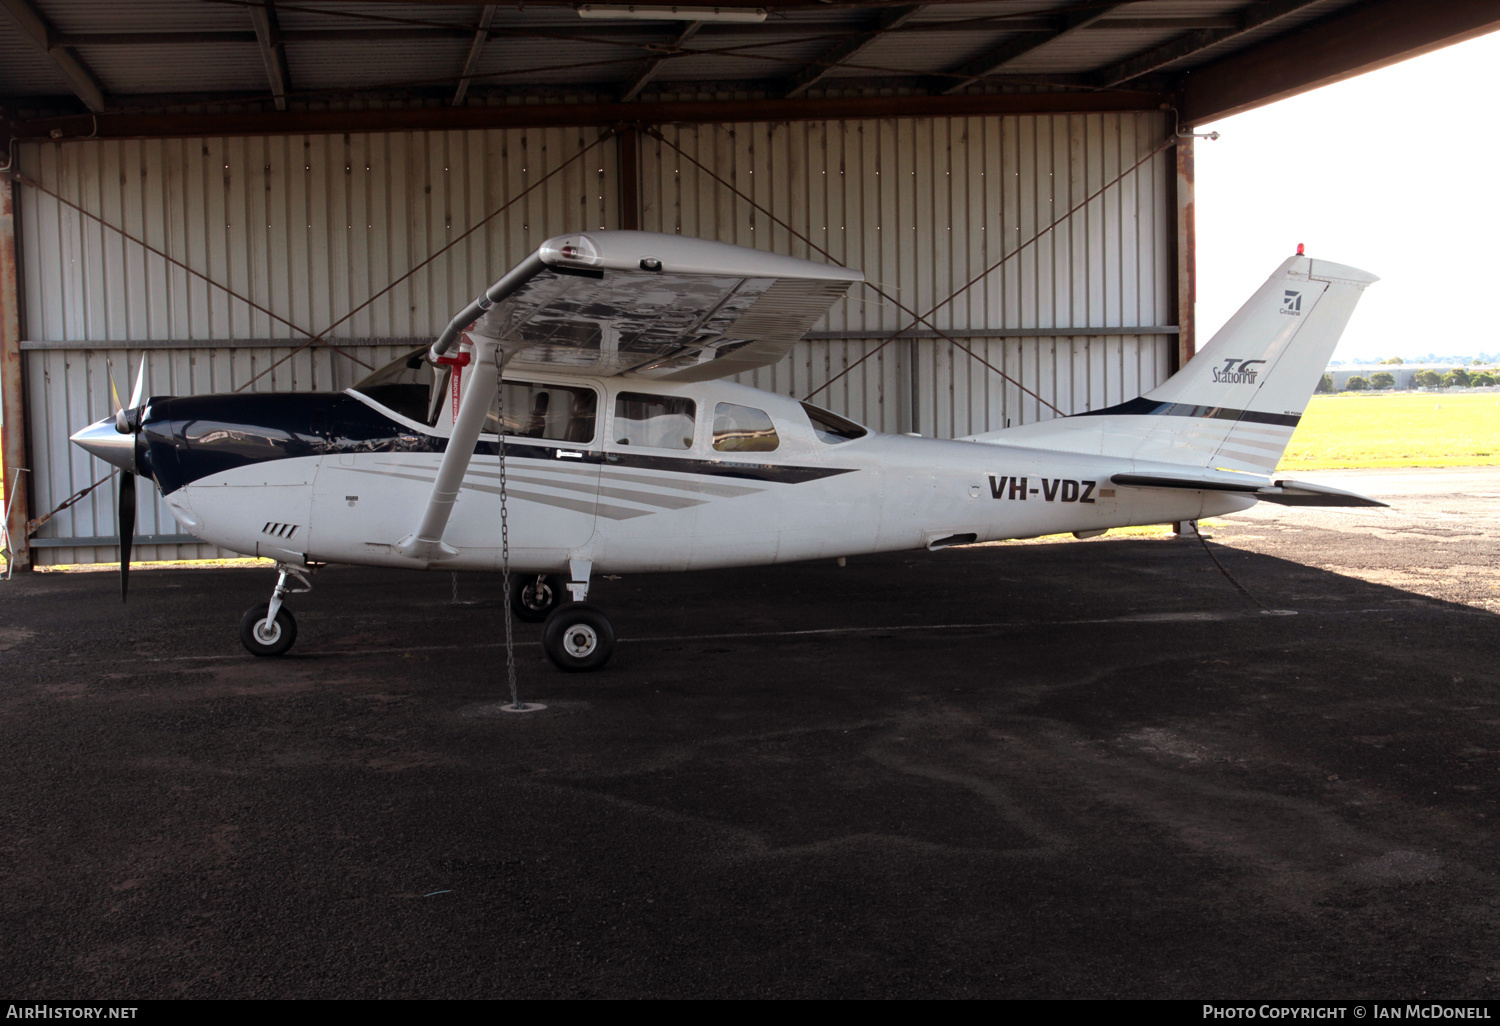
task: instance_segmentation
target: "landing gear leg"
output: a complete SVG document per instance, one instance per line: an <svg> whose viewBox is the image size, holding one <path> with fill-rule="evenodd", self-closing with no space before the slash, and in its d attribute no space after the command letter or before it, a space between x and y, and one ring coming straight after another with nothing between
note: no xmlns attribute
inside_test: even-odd
<svg viewBox="0 0 1500 1026"><path fill-rule="evenodd" d="M292 647L297 635L296 623L290 611L283 606L284 597L289 594L305 593L311 591L311 585L302 569L285 564L277 564L278 580L269 603L251 607L242 617L240 634L242 643L251 654L263 657L282 655ZM297 580L302 587L288 588L288 576Z"/></svg>
<svg viewBox="0 0 1500 1026"><path fill-rule="evenodd" d="M612 654L615 639L612 624L602 611L583 602L587 596L592 565L588 560L570 560L571 579L566 586L572 601L559 606L549 614L544 625L542 642L545 653L557 667L565 672L587 672L603 667Z"/></svg>

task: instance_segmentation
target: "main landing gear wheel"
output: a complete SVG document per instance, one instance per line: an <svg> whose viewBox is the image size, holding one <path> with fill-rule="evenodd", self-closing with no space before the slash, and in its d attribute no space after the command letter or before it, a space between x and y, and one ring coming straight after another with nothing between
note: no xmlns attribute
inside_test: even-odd
<svg viewBox="0 0 1500 1026"><path fill-rule="evenodd" d="M527 575L518 576L512 583L510 598L513 614L523 622L543 622L553 610L569 599L565 579L559 575Z"/></svg>
<svg viewBox="0 0 1500 1026"><path fill-rule="evenodd" d="M278 611L268 631L265 623L270 604L264 603L253 607L246 611L241 620L240 637L243 645L253 655L263 657L280 656L290 649L296 640L297 632L296 622L290 611L283 606Z"/></svg>
<svg viewBox="0 0 1500 1026"><path fill-rule="evenodd" d="M558 668L565 672L584 672L598 669L608 661L612 653L615 640L611 623L601 610L583 603L568 603L557 608L548 616L543 630L542 645L547 655Z"/></svg>

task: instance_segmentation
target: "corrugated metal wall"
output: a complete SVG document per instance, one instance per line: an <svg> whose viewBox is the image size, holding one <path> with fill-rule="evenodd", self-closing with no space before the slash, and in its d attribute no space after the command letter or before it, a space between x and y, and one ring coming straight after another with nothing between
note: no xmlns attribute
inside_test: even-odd
<svg viewBox="0 0 1500 1026"><path fill-rule="evenodd" d="M796 228L840 263L859 268L888 294L1066 413L1132 398L1164 378L1173 337L1110 333L1096 329L1172 325L1175 266L1170 154L1160 154L1050 232L1043 229L1155 149L1168 127L1162 115L1138 114L685 126L663 128L663 140L643 141L643 228L705 236L814 259L822 256L769 217ZM882 430L952 438L1056 415L944 339L894 342L817 397L817 401ZM804 396L916 320L869 288L853 292L785 363L741 379L758 387ZM705 167L750 198L737 197L698 166ZM979 282L946 304L955 291L976 278ZM1023 333L1022 337L996 338L1004 329Z"/></svg>
<svg viewBox="0 0 1500 1026"><path fill-rule="evenodd" d="M530 193L520 194L600 137L597 130L549 129L26 145L19 151L21 170L45 187L278 315L259 312L34 188L18 188L29 418L38 512L100 477L102 466L66 443L70 431L109 412L107 365L126 392L142 351L148 353L148 394L185 394L238 389L307 334L325 329L509 201L515 202L438 259L333 330L361 362L378 365L414 339L434 336L460 306L551 234L619 224L615 142L607 139ZM1153 158L1053 231L1047 225L1150 152L1169 130L1162 114L1106 115L683 126L641 139L641 226L821 259L771 217L789 224L940 328L1065 412L1122 401L1165 377L1175 339L1138 330L1172 323L1173 223L1170 152ZM804 397L867 353L877 353L814 400L882 430L952 437L1054 416L1052 411L944 340L930 337L880 344L913 320L868 287L850 294L785 362L742 379L757 386ZM59 540L113 537L114 499L108 484L50 521L39 534L38 563L114 561L114 545L58 545ZM322 348L304 351L250 387L256 390L343 388L366 369ZM143 501L138 533L164 541L138 548L138 558L200 558L215 554L207 546L166 544L178 531L163 504ZM692 164L694 160L769 211L763 212ZM976 276L983 280L949 304L941 301ZM982 275L1040 232L1042 237Z"/></svg>

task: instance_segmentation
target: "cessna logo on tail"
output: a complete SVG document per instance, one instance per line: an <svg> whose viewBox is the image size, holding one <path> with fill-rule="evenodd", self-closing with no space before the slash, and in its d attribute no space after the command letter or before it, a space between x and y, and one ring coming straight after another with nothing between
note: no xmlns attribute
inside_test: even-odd
<svg viewBox="0 0 1500 1026"><path fill-rule="evenodd" d="M1244 360L1236 358L1227 358L1222 368L1213 368L1212 373L1213 381L1217 383L1242 384L1255 384L1259 372L1256 366L1264 364L1266 360Z"/></svg>
<svg viewBox="0 0 1500 1026"><path fill-rule="evenodd" d="M1300 316L1302 294L1295 290L1284 290L1280 314Z"/></svg>

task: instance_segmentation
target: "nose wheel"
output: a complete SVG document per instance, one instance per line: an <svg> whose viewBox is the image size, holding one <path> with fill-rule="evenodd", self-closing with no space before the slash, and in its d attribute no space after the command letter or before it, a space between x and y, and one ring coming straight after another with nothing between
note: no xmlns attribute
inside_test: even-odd
<svg viewBox="0 0 1500 1026"><path fill-rule="evenodd" d="M613 651L615 640L612 624L606 615L595 607L579 601L558 606L547 618L543 630L542 644L544 651L552 662L563 672L585 672L598 669L608 661Z"/></svg>
<svg viewBox="0 0 1500 1026"><path fill-rule="evenodd" d="M280 656L290 649L296 640L297 630L295 619L289 610L284 607L278 609L273 619L268 623L269 604L260 604L247 610L241 620L240 637L243 645L251 654L263 657Z"/></svg>
<svg viewBox="0 0 1500 1026"><path fill-rule="evenodd" d="M311 585L301 568L278 563L279 577L270 602L253 606L242 616L240 627L240 638L244 647L253 655L260 657L280 656L290 649L296 640L297 630L295 619L282 603L287 594L305 593L311 590ZM288 577L295 578L302 587L288 587Z"/></svg>

